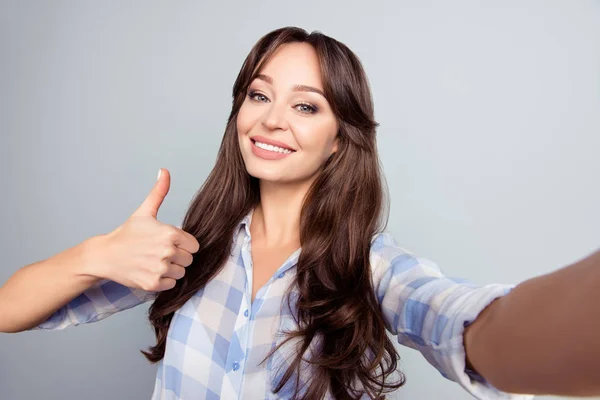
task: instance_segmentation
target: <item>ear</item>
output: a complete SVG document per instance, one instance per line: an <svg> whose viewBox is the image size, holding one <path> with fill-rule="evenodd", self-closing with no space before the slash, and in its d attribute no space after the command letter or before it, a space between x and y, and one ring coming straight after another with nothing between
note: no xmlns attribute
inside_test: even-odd
<svg viewBox="0 0 600 400"><path fill-rule="evenodd" d="M339 145L339 136L340 138L339 132L334 139L334 141L332 151L330 155L336 153L338 151Z"/></svg>

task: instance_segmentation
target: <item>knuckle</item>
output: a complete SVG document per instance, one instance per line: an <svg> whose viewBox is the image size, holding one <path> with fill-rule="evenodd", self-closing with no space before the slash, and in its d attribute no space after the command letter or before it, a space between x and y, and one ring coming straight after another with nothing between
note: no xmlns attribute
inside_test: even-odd
<svg viewBox="0 0 600 400"><path fill-rule="evenodd" d="M174 257L176 253L176 248L172 245L168 245L164 247L163 247L160 254L161 258L161 260L166 260L170 259Z"/></svg>
<svg viewBox="0 0 600 400"><path fill-rule="evenodd" d="M166 233L165 235L166 237L171 243L176 240L176 239L179 234L178 230L177 229L173 227L170 227L166 229Z"/></svg>
<svg viewBox="0 0 600 400"><path fill-rule="evenodd" d="M153 282L153 286L156 288L153 290L157 291L161 291L162 289L161 280L163 280L159 277L156 277L154 281Z"/></svg>
<svg viewBox="0 0 600 400"><path fill-rule="evenodd" d="M168 272L168 267L165 263L161 262L162 263L158 263L155 269L156 274L153 279L155 279L158 281L160 281L160 277Z"/></svg>
<svg viewBox="0 0 600 400"><path fill-rule="evenodd" d="M157 291L158 289L158 287L157 282L153 281L148 281L150 282L145 282L145 283L141 285L141 288L146 291Z"/></svg>

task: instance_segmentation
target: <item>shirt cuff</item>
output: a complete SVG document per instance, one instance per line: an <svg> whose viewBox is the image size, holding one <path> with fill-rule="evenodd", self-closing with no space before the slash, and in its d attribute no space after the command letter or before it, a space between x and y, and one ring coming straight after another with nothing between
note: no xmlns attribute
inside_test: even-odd
<svg viewBox="0 0 600 400"><path fill-rule="evenodd" d="M495 300L509 293L515 287L512 285L491 284L478 288L469 297L469 301L462 302L461 319L453 324L457 330L453 336L456 339L451 347L442 350L443 353L448 353L441 359L443 366L444 376L458 383L467 391L477 399L486 400L504 399L517 400L529 400L534 398L534 395L524 394L517 394L504 392L496 388L474 371L468 368L466 364L466 353L464 345L464 333L465 327L473 323L479 314L490 304Z"/></svg>

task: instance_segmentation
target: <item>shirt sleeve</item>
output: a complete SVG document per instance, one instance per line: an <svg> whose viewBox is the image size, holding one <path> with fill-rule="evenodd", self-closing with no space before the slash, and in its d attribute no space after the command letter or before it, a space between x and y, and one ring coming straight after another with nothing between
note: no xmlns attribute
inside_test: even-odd
<svg viewBox="0 0 600 400"><path fill-rule="evenodd" d="M31 330L61 330L71 326L76 326L81 324L95 322L103 319L117 312L125 310L154 299L157 293L130 288L110 280L103 280L85 291L52 314L47 320L32 328Z"/></svg>
<svg viewBox="0 0 600 400"><path fill-rule="evenodd" d="M371 254L371 260L375 290L387 327L392 334L396 335L399 343L421 352L428 362L432 365L446 378L459 384L476 398L489 400L498 399L524 400L533 399L532 395L511 394L498 390L482 377L466 367L466 356L463 339L464 329L475 320L481 311L494 300L509 293L515 285L497 284L479 285L460 279L446 277L433 261L418 257L400 247L388 233L377 235L373 242Z"/></svg>

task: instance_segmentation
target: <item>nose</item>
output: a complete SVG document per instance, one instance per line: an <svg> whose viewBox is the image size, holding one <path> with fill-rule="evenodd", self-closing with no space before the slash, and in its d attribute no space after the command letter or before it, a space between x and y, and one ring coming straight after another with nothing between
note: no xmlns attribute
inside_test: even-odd
<svg viewBox="0 0 600 400"><path fill-rule="evenodd" d="M262 119L262 124L270 130L278 130L276 129L286 130L288 129L288 125L286 117L286 104L277 104L276 102L272 102L268 107L265 107L265 112Z"/></svg>

